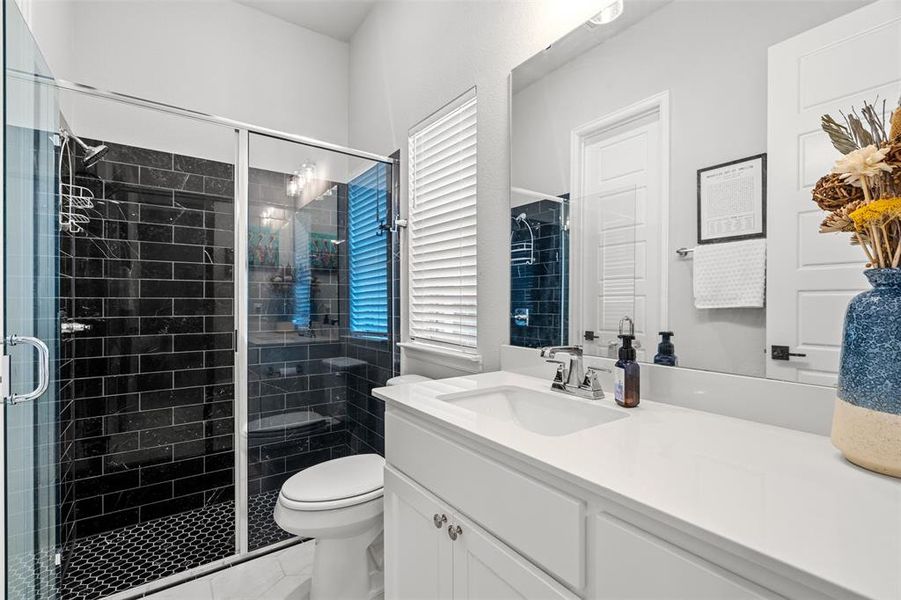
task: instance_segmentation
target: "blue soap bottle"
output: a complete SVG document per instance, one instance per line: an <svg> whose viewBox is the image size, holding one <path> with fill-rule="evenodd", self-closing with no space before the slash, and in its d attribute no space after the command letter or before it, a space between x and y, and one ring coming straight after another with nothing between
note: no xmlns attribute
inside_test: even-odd
<svg viewBox="0 0 901 600"><path fill-rule="evenodd" d="M662 331L658 333L661 337L661 340L658 345L658 351L654 358L654 363L657 364L669 366L677 366L679 362L675 353L674 345L671 340L674 335L673 331Z"/></svg>

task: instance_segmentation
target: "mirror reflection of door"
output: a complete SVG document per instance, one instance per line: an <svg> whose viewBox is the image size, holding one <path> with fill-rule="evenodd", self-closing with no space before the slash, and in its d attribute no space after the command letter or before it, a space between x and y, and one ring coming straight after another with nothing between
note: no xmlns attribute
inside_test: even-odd
<svg viewBox="0 0 901 600"><path fill-rule="evenodd" d="M858 62L851 58L864 38L869 45L897 48L901 33L901 6L896 2L877 2L769 48L768 157L769 170L767 308L767 350L774 345L788 346L795 355L789 360L778 360L769 355L766 365L766 377L822 385L836 385L842 334L842 319L850 299L869 287L863 274L861 249L850 245L849 234L818 234L818 226L824 215L811 200L811 189L821 175L828 172L839 155L819 126L822 114L836 114L880 97L892 106L901 93L901 52L888 52L883 60ZM838 72L853 72L853 76L835 77Z"/></svg>
<svg viewBox="0 0 901 600"><path fill-rule="evenodd" d="M666 246L664 185L667 154L661 108L666 106L665 95L659 95L578 128L573 133L574 148L573 173L574 188L579 190L574 201L573 231L580 249L578 255L581 266L573 272L580 278L580 295L572 301L582 306L574 314L581 316L574 323L573 339L587 338L584 331L593 331L593 339L585 339L586 353L612 357L617 356L619 323L626 316L634 321L639 360L648 360L653 357L657 332L666 326L666 265L663 250Z"/></svg>

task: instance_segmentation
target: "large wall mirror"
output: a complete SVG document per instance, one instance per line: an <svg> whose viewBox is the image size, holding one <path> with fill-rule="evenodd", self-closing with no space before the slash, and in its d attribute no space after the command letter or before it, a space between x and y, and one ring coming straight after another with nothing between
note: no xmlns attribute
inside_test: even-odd
<svg viewBox="0 0 901 600"><path fill-rule="evenodd" d="M510 328L512 345L532 347L583 343L586 353L615 357L619 324L625 316L634 321L640 360L653 362L662 332L671 332L679 367L834 386L836 382L844 311L850 298L867 287L862 252L850 244L850 234L819 235L823 212L811 201L811 189L840 156L820 129L820 117L886 98L890 112L901 94L901 24L880 20L880 9L893 0L727 0L623 0L516 68L512 73L511 278ZM879 60L866 59L872 49Z"/></svg>

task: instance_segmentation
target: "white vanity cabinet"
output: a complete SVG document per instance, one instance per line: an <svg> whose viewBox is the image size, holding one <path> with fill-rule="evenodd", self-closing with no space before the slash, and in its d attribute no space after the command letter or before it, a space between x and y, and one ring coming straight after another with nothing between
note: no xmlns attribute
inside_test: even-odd
<svg viewBox="0 0 901 600"><path fill-rule="evenodd" d="M593 525L597 551L592 570L598 584L594 596L597 600L656 599L679 600L760 600L779 597L747 581L645 531L639 529L609 514L602 513L594 517Z"/></svg>
<svg viewBox="0 0 901 600"><path fill-rule="evenodd" d="M532 599L575 600L576 596L568 592L517 554L470 521L418 486L388 467L385 476L385 547L386 551L385 576L386 598L410 600L440 599L471 600Z"/></svg>
<svg viewBox="0 0 901 600"><path fill-rule="evenodd" d="M467 599L488 600L507 598L614 600L738 600L838 598L855 597L823 592L822 586L801 584L802 576L762 567L720 547L714 540L692 536L616 501L581 488L431 420L389 405L386 417L385 536L385 588L387 600Z"/></svg>

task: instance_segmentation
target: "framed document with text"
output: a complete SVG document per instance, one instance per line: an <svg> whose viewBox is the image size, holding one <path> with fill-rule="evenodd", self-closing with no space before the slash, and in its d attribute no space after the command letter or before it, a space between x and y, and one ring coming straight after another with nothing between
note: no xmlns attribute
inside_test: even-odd
<svg viewBox="0 0 901 600"><path fill-rule="evenodd" d="M705 244L766 237L766 153L697 170L698 213L698 244Z"/></svg>

